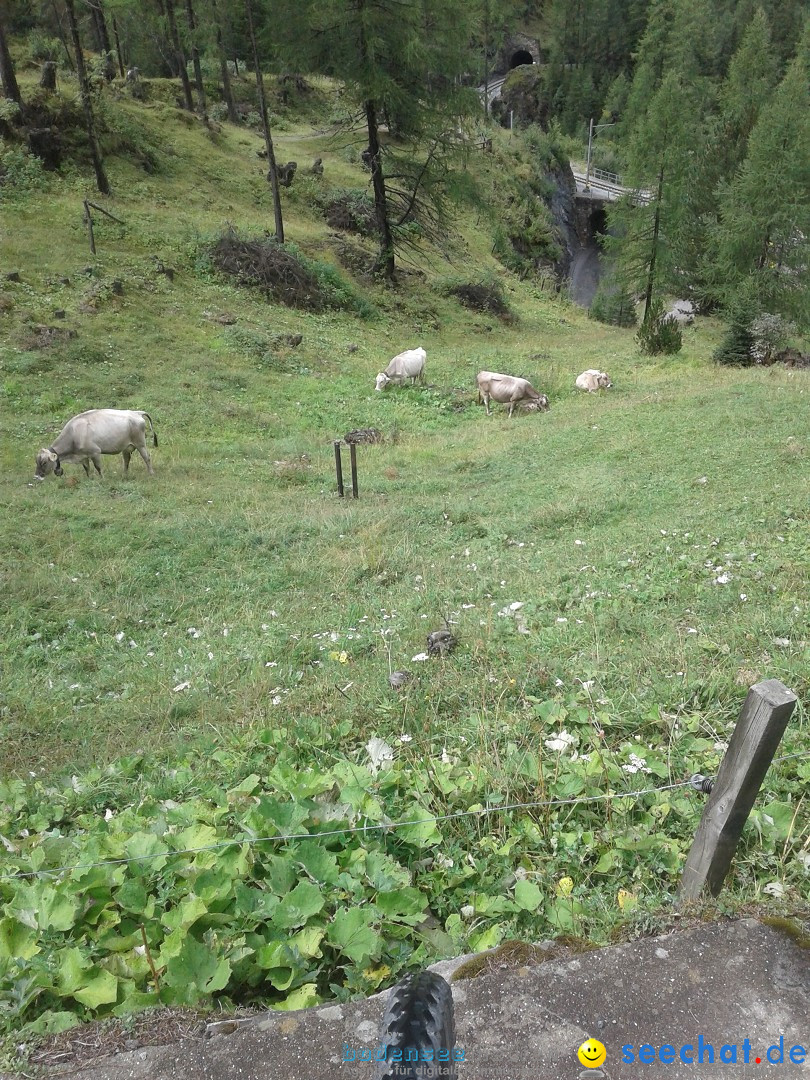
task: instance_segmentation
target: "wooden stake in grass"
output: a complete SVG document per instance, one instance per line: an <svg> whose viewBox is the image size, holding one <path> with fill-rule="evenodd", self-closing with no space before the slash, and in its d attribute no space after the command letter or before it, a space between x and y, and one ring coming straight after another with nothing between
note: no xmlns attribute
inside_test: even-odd
<svg viewBox="0 0 810 1080"><path fill-rule="evenodd" d="M159 976L152 957L145 931L145 926L140 923L140 929L144 946L147 961L151 970L156 990L160 991L160 983Z"/></svg>
<svg viewBox="0 0 810 1080"><path fill-rule="evenodd" d="M751 687L717 776L684 868L678 896L680 900L697 899L706 884L714 897L719 893L753 804L796 704L796 696L778 680L766 680Z"/></svg>
<svg viewBox="0 0 810 1080"><path fill-rule="evenodd" d="M342 468L341 449L341 441L335 439L334 446L337 485L339 497L344 497L344 488Z"/></svg>

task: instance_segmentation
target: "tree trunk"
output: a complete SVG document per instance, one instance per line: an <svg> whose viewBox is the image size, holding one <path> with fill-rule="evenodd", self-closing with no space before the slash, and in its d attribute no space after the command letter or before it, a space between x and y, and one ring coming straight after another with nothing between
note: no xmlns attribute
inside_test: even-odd
<svg viewBox="0 0 810 1080"><path fill-rule="evenodd" d="M8 48L2 18L0 18L0 80L2 84L4 96L14 101L22 111L23 103L17 82L13 63Z"/></svg>
<svg viewBox="0 0 810 1080"><path fill-rule="evenodd" d="M216 24L216 43L219 56L223 95L228 112L228 119L234 123L238 123L239 118L232 90L227 58L224 47L220 16L215 0L212 5L213 16Z"/></svg>
<svg viewBox="0 0 810 1080"><path fill-rule="evenodd" d="M75 54L75 60L91 153L96 176L96 181L98 189L101 193L109 195L110 191L109 183L105 172L96 137L91 95L85 67L73 0L64 0L72 40Z"/></svg>
<svg viewBox="0 0 810 1080"><path fill-rule="evenodd" d="M113 33L115 42L116 52L120 77L124 80L126 72L123 54L118 27L116 18L113 16L112 21Z"/></svg>
<svg viewBox="0 0 810 1080"><path fill-rule="evenodd" d="M186 13L191 39L192 60L195 80L199 113L203 118L207 119L206 99L201 68L199 52L196 40L196 25L193 8L192 0L185 0Z"/></svg>
<svg viewBox="0 0 810 1080"><path fill-rule="evenodd" d="M377 115L375 101L369 100L364 103L364 108L367 124L376 220L380 250L378 262L386 277L392 279L395 271L393 240L388 215L387 200L379 140Z"/></svg>
<svg viewBox="0 0 810 1080"><path fill-rule="evenodd" d="M252 4L252 0L246 0L245 5L257 85L257 91L265 141L274 208L276 240L280 243L284 243L284 231L276 163L267 109L263 77L259 60L255 34Z"/></svg>
<svg viewBox="0 0 810 1080"><path fill-rule="evenodd" d="M101 0L87 0L91 15L98 51L103 56L103 73L106 80L111 81L115 74L111 43Z"/></svg>
<svg viewBox="0 0 810 1080"><path fill-rule="evenodd" d="M165 0L165 6L170 38L174 51L184 95L185 107L190 112L194 111L191 87L186 67L186 61L176 24L174 5L174 0Z"/></svg>
<svg viewBox="0 0 810 1080"><path fill-rule="evenodd" d="M664 177L664 165L662 161L659 173L657 189L651 255L648 270L647 285L645 295L645 307L642 325L647 326L652 304L654 283L654 278L660 222L660 209Z"/></svg>
<svg viewBox="0 0 810 1080"><path fill-rule="evenodd" d="M68 45L64 31L63 20L54 0L51 0L51 7L53 14L54 22L57 28L57 32L65 53L67 64L71 71L75 71L75 64Z"/></svg>

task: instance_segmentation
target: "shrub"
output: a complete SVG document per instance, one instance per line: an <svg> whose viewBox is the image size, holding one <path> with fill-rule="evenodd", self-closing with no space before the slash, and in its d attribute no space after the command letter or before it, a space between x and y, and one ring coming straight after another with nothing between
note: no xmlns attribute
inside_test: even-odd
<svg viewBox="0 0 810 1080"><path fill-rule="evenodd" d="M375 233L376 225L375 210L372 198L365 190L344 189L332 193L324 209L326 220L331 228L346 232L352 232L364 236L370 236Z"/></svg>
<svg viewBox="0 0 810 1080"><path fill-rule="evenodd" d="M772 362L774 356L786 345L788 340L796 331L795 325L780 315L763 312L754 319L749 327L753 340L751 348L751 355L756 363L761 364Z"/></svg>
<svg viewBox="0 0 810 1080"><path fill-rule="evenodd" d="M220 123L228 120L228 108L226 102L215 102L210 106L209 113L210 119L216 122Z"/></svg>
<svg viewBox="0 0 810 1080"><path fill-rule="evenodd" d="M682 344L682 334L679 326L675 321L667 318L662 303L658 301L653 303L650 310L646 313L644 321L637 334L636 339L642 352L649 355L668 354L673 354L681 350Z"/></svg>
<svg viewBox="0 0 810 1080"><path fill-rule="evenodd" d="M590 318L606 324L627 327L635 327L637 319L634 299L627 289L609 281L601 281L588 312Z"/></svg>
<svg viewBox="0 0 810 1080"><path fill-rule="evenodd" d="M755 343L750 324L750 315L741 310L737 310L732 315L726 334L712 356L716 363L732 366L750 366L754 363L753 348Z"/></svg>
<svg viewBox="0 0 810 1080"><path fill-rule="evenodd" d="M315 311L335 308L352 310L363 318L371 318L375 313L373 306L356 294L334 266L308 258L293 244L280 245L273 239L243 239L232 229L216 240L211 251L212 260L216 268L237 278L241 283L260 287L271 297L288 306Z"/></svg>
<svg viewBox="0 0 810 1080"><path fill-rule="evenodd" d="M496 316L507 322L512 320L513 316L506 301L502 286L498 281L489 279L476 282L468 282L460 281L447 284L443 289L444 294L455 297L464 306L472 310L488 313Z"/></svg>
<svg viewBox="0 0 810 1080"><path fill-rule="evenodd" d="M31 60L38 63L42 63L50 61L57 61L61 47L59 39L49 35L40 29L35 28L29 31L27 38L28 49Z"/></svg>
<svg viewBox="0 0 810 1080"><path fill-rule="evenodd" d="M22 149L13 147L0 151L0 187L6 192L14 191L23 192L36 190L42 186L44 180L42 163L39 158L29 154Z"/></svg>

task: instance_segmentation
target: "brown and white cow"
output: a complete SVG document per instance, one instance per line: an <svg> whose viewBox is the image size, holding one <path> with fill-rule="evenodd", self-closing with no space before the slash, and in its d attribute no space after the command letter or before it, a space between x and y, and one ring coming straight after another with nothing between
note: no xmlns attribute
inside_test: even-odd
<svg viewBox="0 0 810 1080"><path fill-rule="evenodd" d="M489 406L490 400L508 405L508 417L512 417L515 407L519 402L544 412L550 407L547 396L536 391L527 379L488 371L480 371L477 376L479 399L485 403L487 415L491 415Z"/></svg>

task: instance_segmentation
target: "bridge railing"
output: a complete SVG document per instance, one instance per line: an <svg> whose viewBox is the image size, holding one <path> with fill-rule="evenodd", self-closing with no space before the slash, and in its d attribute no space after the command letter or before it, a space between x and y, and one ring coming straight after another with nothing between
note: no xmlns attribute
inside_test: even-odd
<svg viewBox="0 0 810 1080"><path fill-rule="evenodd" d="M605 170L591 167L590 176L595 179L618 186L623 186L621 175Z"/></svg>

